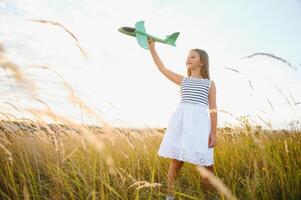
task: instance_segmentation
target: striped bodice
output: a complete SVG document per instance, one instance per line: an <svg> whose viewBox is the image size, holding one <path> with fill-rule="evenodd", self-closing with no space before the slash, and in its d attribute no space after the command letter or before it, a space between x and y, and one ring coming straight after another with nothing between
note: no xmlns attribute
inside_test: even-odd
<svg viewBox="0 0 301 200"><path fill-rule="evenodd" d="M192 102L199 103L203 104L208 105L209 90L211 81L210 79L202 79L190 77L184 77L180 87L181 102Z"/></svg>

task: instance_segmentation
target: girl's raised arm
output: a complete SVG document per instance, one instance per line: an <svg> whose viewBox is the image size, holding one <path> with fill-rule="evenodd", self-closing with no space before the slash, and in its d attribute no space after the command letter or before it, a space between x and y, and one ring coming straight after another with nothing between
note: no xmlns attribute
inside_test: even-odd
<svg viewBox="0 0 301 200"><path fill-rule="evenodd" d="M182 81L184 77L184 76L181 75L172 71L165 67L163 63L157 53L155 47L155 41L154 41L150 39L149 38L148 43L150 52L154 62L158 68L160 72L164 75L170 80L178 85L181 85Z"/></svg>

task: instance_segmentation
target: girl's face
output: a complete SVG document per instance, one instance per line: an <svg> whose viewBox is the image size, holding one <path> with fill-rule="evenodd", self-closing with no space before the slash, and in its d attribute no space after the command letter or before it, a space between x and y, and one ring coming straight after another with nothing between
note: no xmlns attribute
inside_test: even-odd
<svg viewBox="0 0 301 200"><path fill-rule="evenodd" d="M195 68L200 68L202 64L201 61L200 56L196 51L192 50L191 50L188 55L186 62L186 66L190 69Z"/></svg>

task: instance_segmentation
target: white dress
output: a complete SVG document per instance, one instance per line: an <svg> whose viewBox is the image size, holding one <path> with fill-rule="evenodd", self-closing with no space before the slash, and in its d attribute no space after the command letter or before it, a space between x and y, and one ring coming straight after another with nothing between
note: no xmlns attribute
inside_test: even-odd
<svg viewBox="0 0 301 200"><path fill-rule="evenodd" d="M184 77L180 87L181 101L169 120L168 126L166 130L158 151L158 155L162 157L175 159L203 166L208 166L214 164L214 147L209 149L208 144L209 134L211 130L211 123L208 104L209 100L209 91L211 84L211 79L202 79L191 77Z"/></svg>

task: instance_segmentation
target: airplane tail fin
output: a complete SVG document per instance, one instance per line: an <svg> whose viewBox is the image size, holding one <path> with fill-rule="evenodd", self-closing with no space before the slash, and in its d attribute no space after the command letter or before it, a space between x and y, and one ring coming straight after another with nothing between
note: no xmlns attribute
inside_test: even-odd
<svg viewBox="0 0 301 200"><path fill-rule="evenodd" d="M173 46L177 46L176 45L175 43L180 33L178 32L176 32L170 35L167 35L165 41L166 39L166 43Z"/></svg>

